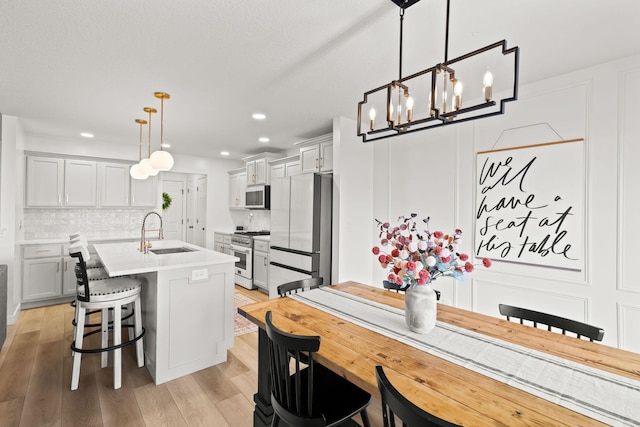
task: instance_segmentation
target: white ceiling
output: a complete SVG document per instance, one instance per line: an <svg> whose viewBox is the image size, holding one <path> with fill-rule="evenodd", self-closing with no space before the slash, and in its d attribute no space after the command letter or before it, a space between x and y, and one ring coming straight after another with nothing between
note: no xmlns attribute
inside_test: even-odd
<svg viewBox="0 0 640 427"><path fill-rule="evenodd" d="M355 117L364 92L398 78L398 8L389 0L118 0L98 1L76 0L37 1L0 0L0 113L20 117L26 134L76 139L82 131L95 133L95 141L128 144L132 158L137 156L138 126L133 119L148 117L141 109L146 106L160 107L152 93L163 90L172 96L165 104L164 134L172 152L217 157L221 150L228 150L235 159L259 152L291 149L294 142L330 132L333 116ZM520 74L521 84L640 52L640 38L636 33L640 18L640 0L451 0L449 59L503 39L521 49ZM445 0L423 0L405 11L404 75L433 66L444 59ZM266 121L253 121L251 114L258 111L267 114ZM159 142L159 127L152 127L154 143ZM267 145L257 142L262 135L271 138Z"/></svg>

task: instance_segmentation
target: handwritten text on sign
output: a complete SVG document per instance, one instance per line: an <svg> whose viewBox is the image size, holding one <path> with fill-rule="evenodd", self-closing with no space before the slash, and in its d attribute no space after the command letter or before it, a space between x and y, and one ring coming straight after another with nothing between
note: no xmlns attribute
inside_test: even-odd
<svg viewBox="0 0 640 427"><path fill-rule="evenodd" d="M584 202L583 139L479 153L477 154L476 231L475 250L477 256L533 264L574 269L583 269Z"/></svg>

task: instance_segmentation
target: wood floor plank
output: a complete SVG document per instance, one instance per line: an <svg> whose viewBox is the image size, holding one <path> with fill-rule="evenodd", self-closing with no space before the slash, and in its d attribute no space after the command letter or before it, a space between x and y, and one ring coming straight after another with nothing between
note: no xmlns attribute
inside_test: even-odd
<svg viewBox="0 0 640 427"><path fill-rule="evenodd" d="M144 422L141 411L136 402L134 390L123 381L122 387L118 389L113 389L113 370L111 367L96 369L96 378L100 403L104 425L109 426L143 426ZM123 378L127 373L123 371Z"/></svg>
<svg viewBox="0 0 640 427"><path fill-rule="evenodd" d="M63 357L62 340L57 342L45 343L38 346L23 407L20 425L28 427L33 426L55 426L61 424L61 389L63 369Z"/></svg>
<svg viewBox="0 0 640 427"><path fill-rule="evenodd" d="M21 311L19 315L18 329L17 334L22 334L35 331L40 331L42 326L42 322L44 318L45 311L44 308L38 308L34 309L29 309Z"/></svg>
<svg viewBox="0 0 640 427"><path fill-rule="evenodd" d="M166 385L162 384L157 386L153 383L135 388L135 396L146 426L158 426L177 427L188 426Z"/></svg>
<svg viewBox="0 0 640 427"><path fill-rule="evenodd" d="M97 427L103 426L102 412L96 379L96 371L100 369L99 361L99 357L83 357L82 366L80 373L79 386L78 390L71 391L72 359L70 356L66 356L63 361L63 375L61 388L62 404L62 424L65 426L72 426L77 425Z"/></svg>
<svg viewBox="0 0 640 427"><path fill-rule="evenodd" d="M39 331L33 331L22 334L17 334L14 339L3 364L0 368L0 402L10 400L19 397L25 397L36 353Z"/></svg>
<svg viewBox="0 0 640 427"><path fill-rule="evenodd" d="M233 384L239 391L249 402L253 402L253 398L258 388L257 376L254 372L250 371L243 374L235 376L229 380L233 383Z"/></svg>
<svg viewBox="0 0 640 427"><path fill-rule="evenodd" d="M217 403L216 405L229 424L232 426L251 426L253 421L253 415L254 405L240 394L236 394L235 396Z"/></svg>
<svg viewBox="0 0 640 427"><path fill-rule="evenodd" d="M249 345L246 341L237 339L238 340L234 340L234 347L228 351L244 365L257 375L258 364L258 360L257 353L256 349Z"/></svg>
<svg viewBox="0 0 640 427"><path fill-rule="evenodd" d="M192 375L188 375L171 381L166 384L183 417L189 426L200 427L216 426L217 427L231 427L220 412L199 385Z"/></svg>
<svg viewBox="0 0 640 427"><path fill-rule="evenodd" d="M251 370L230 350L227 356L227 361L219 365L224 371L225 375L229 378L239 375L243 374ZM252 333L257 333L256 331Z"/></svg>
<svg viewBox="0 0 640 427"><path fill-rule="evenodd" d="M39 341L41 343L64 340L65 334L65 308L61 305L56 305L43 308L44 314L43 318L46 319L40 332Z"/></svg>
<svg viewBox="0 0 640 427"><path fill-rule="evenodd" d="M197 372L192 375L211 401L215 403L225 400L239 393L239 391L224 373L224 369L218 366L214 366Z"/></svg>
<svg viewBox="0 0 640 427"><path fill-rule="evenodd" d="M9 351L16 333L17 327L14 325L9 325L7 328L5 341L0 351L0 368L1 368L7 355Z"/></svg>
<svg viewBox="0 0 640 427"><path fill-rule="evenodd" d="M16 426L20 424L21 415L23 406L24 399L23 397L19 397L13 399L4 401L0 401L0 427L12 427Z"/></svg>

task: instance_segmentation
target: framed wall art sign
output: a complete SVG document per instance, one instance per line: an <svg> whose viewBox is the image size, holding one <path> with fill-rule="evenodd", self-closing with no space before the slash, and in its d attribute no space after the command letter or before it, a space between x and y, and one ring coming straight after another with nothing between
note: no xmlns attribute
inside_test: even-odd
<svg viewBox="0 0 640 427"><path fill-rule="evenodd" d="M475 256L500 260L553 267L580 270L584 267L585 203L584 139L574 139L477 153L476 166L475 239Z"/></svg>

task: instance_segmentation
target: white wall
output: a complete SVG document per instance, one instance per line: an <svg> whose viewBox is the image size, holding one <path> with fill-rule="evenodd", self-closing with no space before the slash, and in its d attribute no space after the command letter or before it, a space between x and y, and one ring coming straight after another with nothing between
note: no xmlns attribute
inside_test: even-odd
<svg viewBox="0 0 640 427"><path fill-rule="evenodd" d="M15 231L16 217L16 195L17 191L16 180L17 169L15 160L16 156L16 146L20 144L23 137L21 129L15 117L3 115L1 127L2 131L0 138L0 157L1 161L0 168L0 264L8 264L7 297L7 314L10 324L16 317L19 309L21 293L19 284L16 279L15 269L20 266L16 260Z"/></svg>
<svg viewBox="0 0 640 427"><path fill-rule="evenodd" d="M640 56L634 56L520 87L519 101L507 104L504 115L363 144L356 138L355 122L342 120L340 128L341 139L336 172L340 185L338 269L337 281L354 279L379 286L385 273L374 260L370 250L377 240L374 218L396 221L397 216L414 212L431 218L431 229L453 230L456 226L464 231L460 251L474 253L476 152L567 139L584 138L585 154L585 268L578 271L496 261L491 269L478 269L462 283L448 278L436 280L435 287L443 291L443 302L499 317L497 306L501 302L528 307L595 324L605 329L604 344L640 352L640 284L635 278L635 246L640 238L640 224L637 219L640 206L637 184L640 180L640 122L637 117L640 106ZM355 147L374 145L372 150Z"/></svg>

